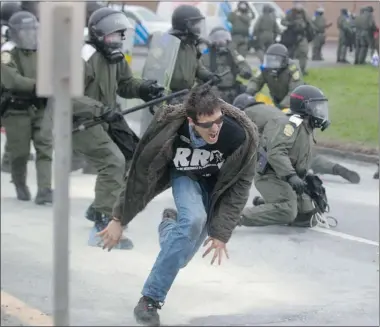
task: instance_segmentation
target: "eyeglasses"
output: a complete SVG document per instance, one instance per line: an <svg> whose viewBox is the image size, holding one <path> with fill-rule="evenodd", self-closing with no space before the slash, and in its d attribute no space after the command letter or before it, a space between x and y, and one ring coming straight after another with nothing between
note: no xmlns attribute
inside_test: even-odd
<svg viewBox="0 0 380 327"><path fill-rule="evenodd" d="M222 124L224 119L224 115L219 116L216 120L208 122L201 123L201 122L194 121L194 124L197 126L207 129L211 128L214 124L219 125L221 125Z"/></svg>

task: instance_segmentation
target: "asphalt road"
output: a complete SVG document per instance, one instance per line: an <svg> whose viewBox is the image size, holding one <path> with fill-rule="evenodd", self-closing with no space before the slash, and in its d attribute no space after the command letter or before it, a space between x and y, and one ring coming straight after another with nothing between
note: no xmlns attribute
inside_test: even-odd
<svg viewBox="0 0 380 327"><path fill-rule="evenodd" d="M379 326L379 264L378 259L379 243L379 184L372 177L375 166L354 162L344 162L347 166L359 170L362 180L359 185L350 185L336 176L323 176L331 206L331 214L339 220L339 225L328 235L325 230L300 229L288 227L248 228L237 228L229 244L230 259L220 267L210 266L209 259L201 259L201 251L188 266L180 272L161 312L161 317L163 325L286 326L314 326L318 325L345 326ZM135 242L135 248L131 251L103 251L99 248L88 247L86 243L91 224L84 218L84 212L93 199L94 177L75 172L71 175L70 258L70 289L71 325L91 326L122 326L135 324L132 311L140 296L140 291L158 252L157 228L162 210L174 204L169 190L158 197L130 224L129 235ZM2 325L12 326L29 321L29 325L42 325L41 316L52 313L52 278L53 224L52 208L17 201L14 197L14 191L8 174L1 173L1 291L19 299L24 305L18 304L2 294L2 314L16 313L13 317L2 316ZM33 163L29 163L28 182L34 194L36 190L35 171ZM251 198L258 193L252 187Z"/></svg>

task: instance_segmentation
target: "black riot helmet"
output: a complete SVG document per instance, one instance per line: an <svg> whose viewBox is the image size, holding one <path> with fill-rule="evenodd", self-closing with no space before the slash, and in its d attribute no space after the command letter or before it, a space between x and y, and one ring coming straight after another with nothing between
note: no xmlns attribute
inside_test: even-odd
<svg viewBox="0 0 380 327"><path fill-rule="evenodd" d="M98 2L94 1L87 1L86 4L86 19L85 24L86 22L86 27L88 27L88 23L89 19L93 13L97 10L101 8L104 8L105 6Z"/></svg>
<svg viewBox="0 0 380 327"><path fill-rule="evenodd" d="M88 21L88 43L94 45L97 50L102 53L107 60L111 63L117 63L125 59L122 51L123 45L123 41L125 38L125 31L129 28L133 27L124 13L108 7L103 7L93 12Z"/></svg>
<svg viewBox="0 0 380 327"><path fill-rule="evenodd" d="M39 20L39 1L21 1L21 10L30 12L31 13Z"/></svg>
<svg viewBox="0 0 380 327"><path fill-rule="evenodd" d="M200 36L202 29L202 24L205 18L197 7L192 6L188 5L180 5L173 11L172 18L172 28L175 30L181 31L188 34L198 37Z"/></svg>
<svg viewBox="0 0 380 327"><path fill-rule="evenodd" d="M38 45L37 36L38 26L39 24L37 18L32 13L25 11L19 11L12 16L9 20L9 39L14 42L17 48L24 50L37 50L37 43Z"/></svg>
<svg viewBox="0 0 380 327"><path fill-rule="evenodd" d="M309 117L309 123L312 128L321 128L322 131L326 129L330 124L328 117L328 100L325 96L321 90L316 87L309 85L301 85L294 89L290 96L290 109L293 114L297 114L303 117Z"/></svg>
<svg viewBox="0 0 380 327"><path fill-rule="evenodd" d="M237 6L238 10L243 12L247 12L249 8L249 5L247 1L239 1L238 5Z"/></svg>
<svg viewBox="0 0 380 327"><path fill-rule="evenodd" d="M374 9L373 6L367 6L366 9L366 11L370 12L368 13L373 13Z"/></svg>
<svg viewBox="0 0 380 327"><path fill-rule="evenodd" d="M263 67L264 69L275 70L279 70L283 69L287 67L289 62L289 55L288 50L283 44L277 43L276 44L272 44L267 50L264 55L263 63Z"/></svg>
<svg viewBox="0 0 380 327"><path fill-rule="evenodd" d="M221 47L227 47L230 43L233 40L229 31L222 27L218 27L216 28L215 28L210 32L208 40L211 45L218 48Z"/></svg>
<svg viewBox="0 0 380 327"><path fill-rule="evenodd" d="M232 104L234 107L239 108L239 109L244 111L247 108L257 103L258 103L255 98L255 97L245 93L242 94L238 95L234 100Z"/></svg>
<svg viewBox="0 0 380 327"><path fill-rule="evenodd" d="M19 11L21 11L21 7L19 2L1 2L1 8L0 13L1 25L8 25L8 22L12 15Z"/></svg>
<svg viewBox="0 0 380 327"><path fill-rule="evenodd" d="M348 16L348 10L345 8L343 8L340 10L342 15L347 16Z"/></svg>
<svg viewBox="0 0 380 327"><path fill-rule="evenodd" d="M269 13L269 14L273 12L274 12L274 11L273 7L267 4L266 4L263 6L262 13Z"/></svg>

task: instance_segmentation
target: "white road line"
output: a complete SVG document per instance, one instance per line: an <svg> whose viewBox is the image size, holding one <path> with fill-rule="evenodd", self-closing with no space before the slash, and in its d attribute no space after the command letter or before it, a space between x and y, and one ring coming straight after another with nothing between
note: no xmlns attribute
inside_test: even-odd
<svg viewBox="0 0 380 327"><path fill-rule="evenodd" d="M354 241L361 243L362 243L379 247L379 242L377 242L363 238L336 231L333 230L320 227L317 226L317 227L310 228L310 230L318 232L323 233L334 236L339 237L343 239Z"/></svg>

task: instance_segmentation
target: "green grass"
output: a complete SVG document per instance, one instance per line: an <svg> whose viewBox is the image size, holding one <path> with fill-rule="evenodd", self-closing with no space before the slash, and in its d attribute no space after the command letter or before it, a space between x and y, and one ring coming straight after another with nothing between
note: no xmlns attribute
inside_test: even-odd
<svg viewBox="0 0 380 327"><path fill-rule="evenodd" d="M378 146L379 104L379 70L371 66L346 66L344 67L337 67L313 69L309 69L309 75L305 77L305 82L318 87L323 91L328 98L329 102L329 114L332 124L326 131L318 133L318 139L326 141L342 141L348 143L362 144L368 146Z"/></svg>
<svg viewBox="0 0 380 327"><path fill-rule="evenodd" d="M378 135L379 115L379 70L371 66L351 66L314 68L308 70L309 74L305 78L306 83L320 88L328 98L329 102L329 114L332 124L326 131L317 133L317 140L328 142L349 143L355 145L364 145L370 147L378 146L379 134ZM268 89L265 86L262 91L264 94L269 95ZM245 85L248 81L238 78Z"/></svg>

